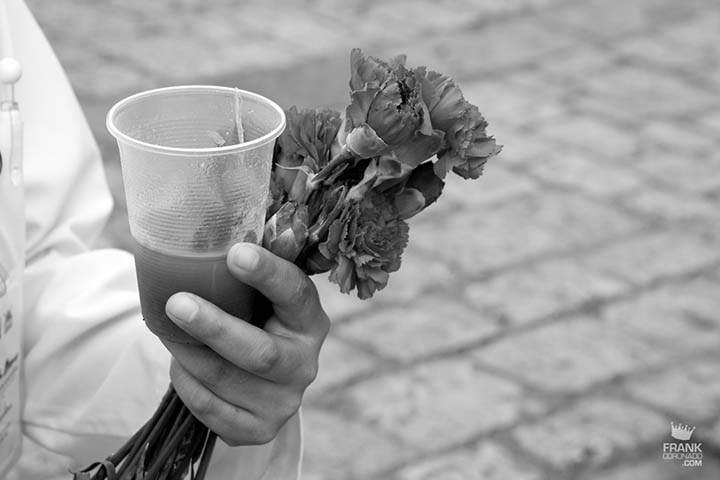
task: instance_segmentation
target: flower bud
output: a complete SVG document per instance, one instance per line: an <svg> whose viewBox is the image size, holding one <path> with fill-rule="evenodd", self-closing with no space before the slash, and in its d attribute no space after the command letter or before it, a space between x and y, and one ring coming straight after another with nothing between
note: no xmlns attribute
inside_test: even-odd
<svg viewBox="0 0 720 480"><path fill-rule="evenodd" d="M302 204L299 205L294 202L287 202L267 221L264 228L263 247L270 251L276 255L289 261L294 261L305 246L308 236L308 229L307 224L309 220L308 209L306 205Z"/></svg>

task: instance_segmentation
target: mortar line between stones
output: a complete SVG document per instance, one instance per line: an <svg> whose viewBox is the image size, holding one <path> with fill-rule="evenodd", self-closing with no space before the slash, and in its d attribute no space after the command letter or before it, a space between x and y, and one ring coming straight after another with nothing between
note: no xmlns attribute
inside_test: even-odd
<svg viewBox="0 0 720 480"><path fill-rule="evenodd" d="M652 375L666 370L668 366L675 363L661 363L637 370L625 375L619 375L580 391L560 394L543 391L533 391L529 393L538 397L540 401L553 407L536 414L522 415L516 422L486 431L464 441L452 444L441 449L426 451L398 466L393 467L382 473L388 475L396 473L416 461L431 457L440 456L453 453L459 449L470 449L474 446L486 441L491 441L504 447L509 451L522 452L519 456L524 464L538 468L546 475L552 475L553 479L573 478L576 473L572 468L565 471L559 470L542 458L522 446L512 435L512 431L518 428L539 424L544 420L578 404L584 399L596 396L623 400L630 404L642 407L667 418L673 418L677 415L669 410L638 400L623 389L623 383L637 377ZM631 451L616 451L600 464L593 467L591 473L619 463L630 458L636 458L638 452L650 453L657 447L659 437L645 440ZM687 363L694 360L703 359L715 350L709 349L705 351L697 351L677 357ZM577 464L575 469L585 469L587 465ZM547 401L546 397L552 397L552 402ZM616 387L608 393L608 387Z"/></svg>
<svg viewBox="0 0 720 480"><path fill-rule="evenodd" d="M440 360L461 357L474 350L503 340L507 338L534 331L552 325L565 323L570 319L579 315L587 316L588 305L592 304L594 309L598 310L664 286L683 283L692 279L705 277L716 268L720 267L720 260L709 267L705 267L679 275L673 275L659 278L648 284L634 288L627 292L600 300L584 302L575 307L553 313L539 318L526 324L505 329L502 333L469 343L458 348L443 350L424 357L417 358L410 361L403 361L390 357L366 343L336 333L335 336L344 342L371 355L385 365L381 375L387 375L404 370L409 367L427 364ZM347 388L353 384L367 380L377 375L377 368L356 376L351 377L328 388L324 393L331 395L337 391ZM513 380L521 386L536 393L543 392L520 378ZM476 364L490 373L496 368L477 359ZM498 369L506 376L511 377L508 371Z"/></svg>

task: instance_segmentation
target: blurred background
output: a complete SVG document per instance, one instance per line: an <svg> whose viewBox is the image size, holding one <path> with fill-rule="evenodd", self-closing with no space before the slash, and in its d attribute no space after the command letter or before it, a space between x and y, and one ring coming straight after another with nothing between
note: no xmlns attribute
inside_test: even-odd
<svg viewBox="0 0 720 480"><path fill-rule="evenodd" d="M307 480L539 480L720 479L720 197L720 2L713 0L575 0L303 0L153 0L27 0L68 72L102 149L116 208L101 245L128 247L128 233L119 164L114 142L104 129L104 115L114 102L135 91L176 84L211 83L255 90L284 105L344 107L348 100L349 50L356 46L379 58L407 52L409 65L423 64L452 76L489 120L489 130L505 148L479 181L450 180L442 201L411 221L411 240L401 269L371 302L339 294L323 277L316 281L334 325L322 353L320 377L307 393L304 409ZM670 442L670 421L696 426L692 441L702 442L703 466L683 467L680 461L662 459L663 443Z"/></svg>

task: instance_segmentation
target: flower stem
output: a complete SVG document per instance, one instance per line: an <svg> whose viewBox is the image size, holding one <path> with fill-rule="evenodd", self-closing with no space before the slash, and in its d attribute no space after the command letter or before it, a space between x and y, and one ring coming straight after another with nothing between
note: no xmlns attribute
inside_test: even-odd
<svg viewBox="0 0 720 480"><path fill-rule="evenodd" d="M217 437L217 434L211 431L209 431L205 445L203 449L203 453L200 462L196 476L191 479L193 480L203 480L206 474Z"/></svg>
<svg viewBox="0 0 720 480"><path fill-rule="evenodd" d="M151 479L158 474L165 464L169 456L173 453L180 442L196 420L186 409L187 414L183 420L179 427L174 428L172 434L169 439L163 442L163 447L159 454L153 458L153 464L147 472L145 477Z"/></svg>
<svg viewBox="0 0 720 480"><path fill-rule="evenodd" d="M337 167L350 160L355 158L355 156L346 145L345 145L329 163L324 167L312 178L309 190L314 190L316 185L318 185L329 178Z"/></svg>
<svg viewBox="0 0 720 480"><path fill-rule="evenodd" d="M146 447L157 438L162 431L167 429L168 425L168 419L176 420L178 407L182 405L181 401L171 386L167 395L171 397L165 410L159 408L156 414L160 413L159 418L153 417L142 430L150 430L145 434L141 435L136 442L129 454L123 462L122 466L118 472L118 480L132 480L134 473L134 469L139 465L141 458L145 456Z"/></svg>

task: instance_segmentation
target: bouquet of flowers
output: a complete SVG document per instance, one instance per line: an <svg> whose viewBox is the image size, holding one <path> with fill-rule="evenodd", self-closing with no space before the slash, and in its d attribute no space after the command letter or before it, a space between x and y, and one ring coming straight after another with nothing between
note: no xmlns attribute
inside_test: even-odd
<svg viewBox="0 0 720 480"><path fill-rule="evenodd" d="M404 54L385 61L365 55L357 48L351 54L350 103L343 114L329 109L286 110L287 127L275 145L263 246L277 255L293 262L309 274L329 272L329 278L344 294L355 290L360 298L366 299L387 285L389 274L400 269L402 253L408 242L409 228L406 221L438 200L443 190L445 177L451 172L467 179L478 179L487 160L501 149L486 131L487 123L477 108L465 100L460 89L450 77L421 67L408 68ZM171 387L154 415L117 453L74 474L74 480L181 480L189 474L191 479L204 479L216 436L192 415Z"/></svg>

